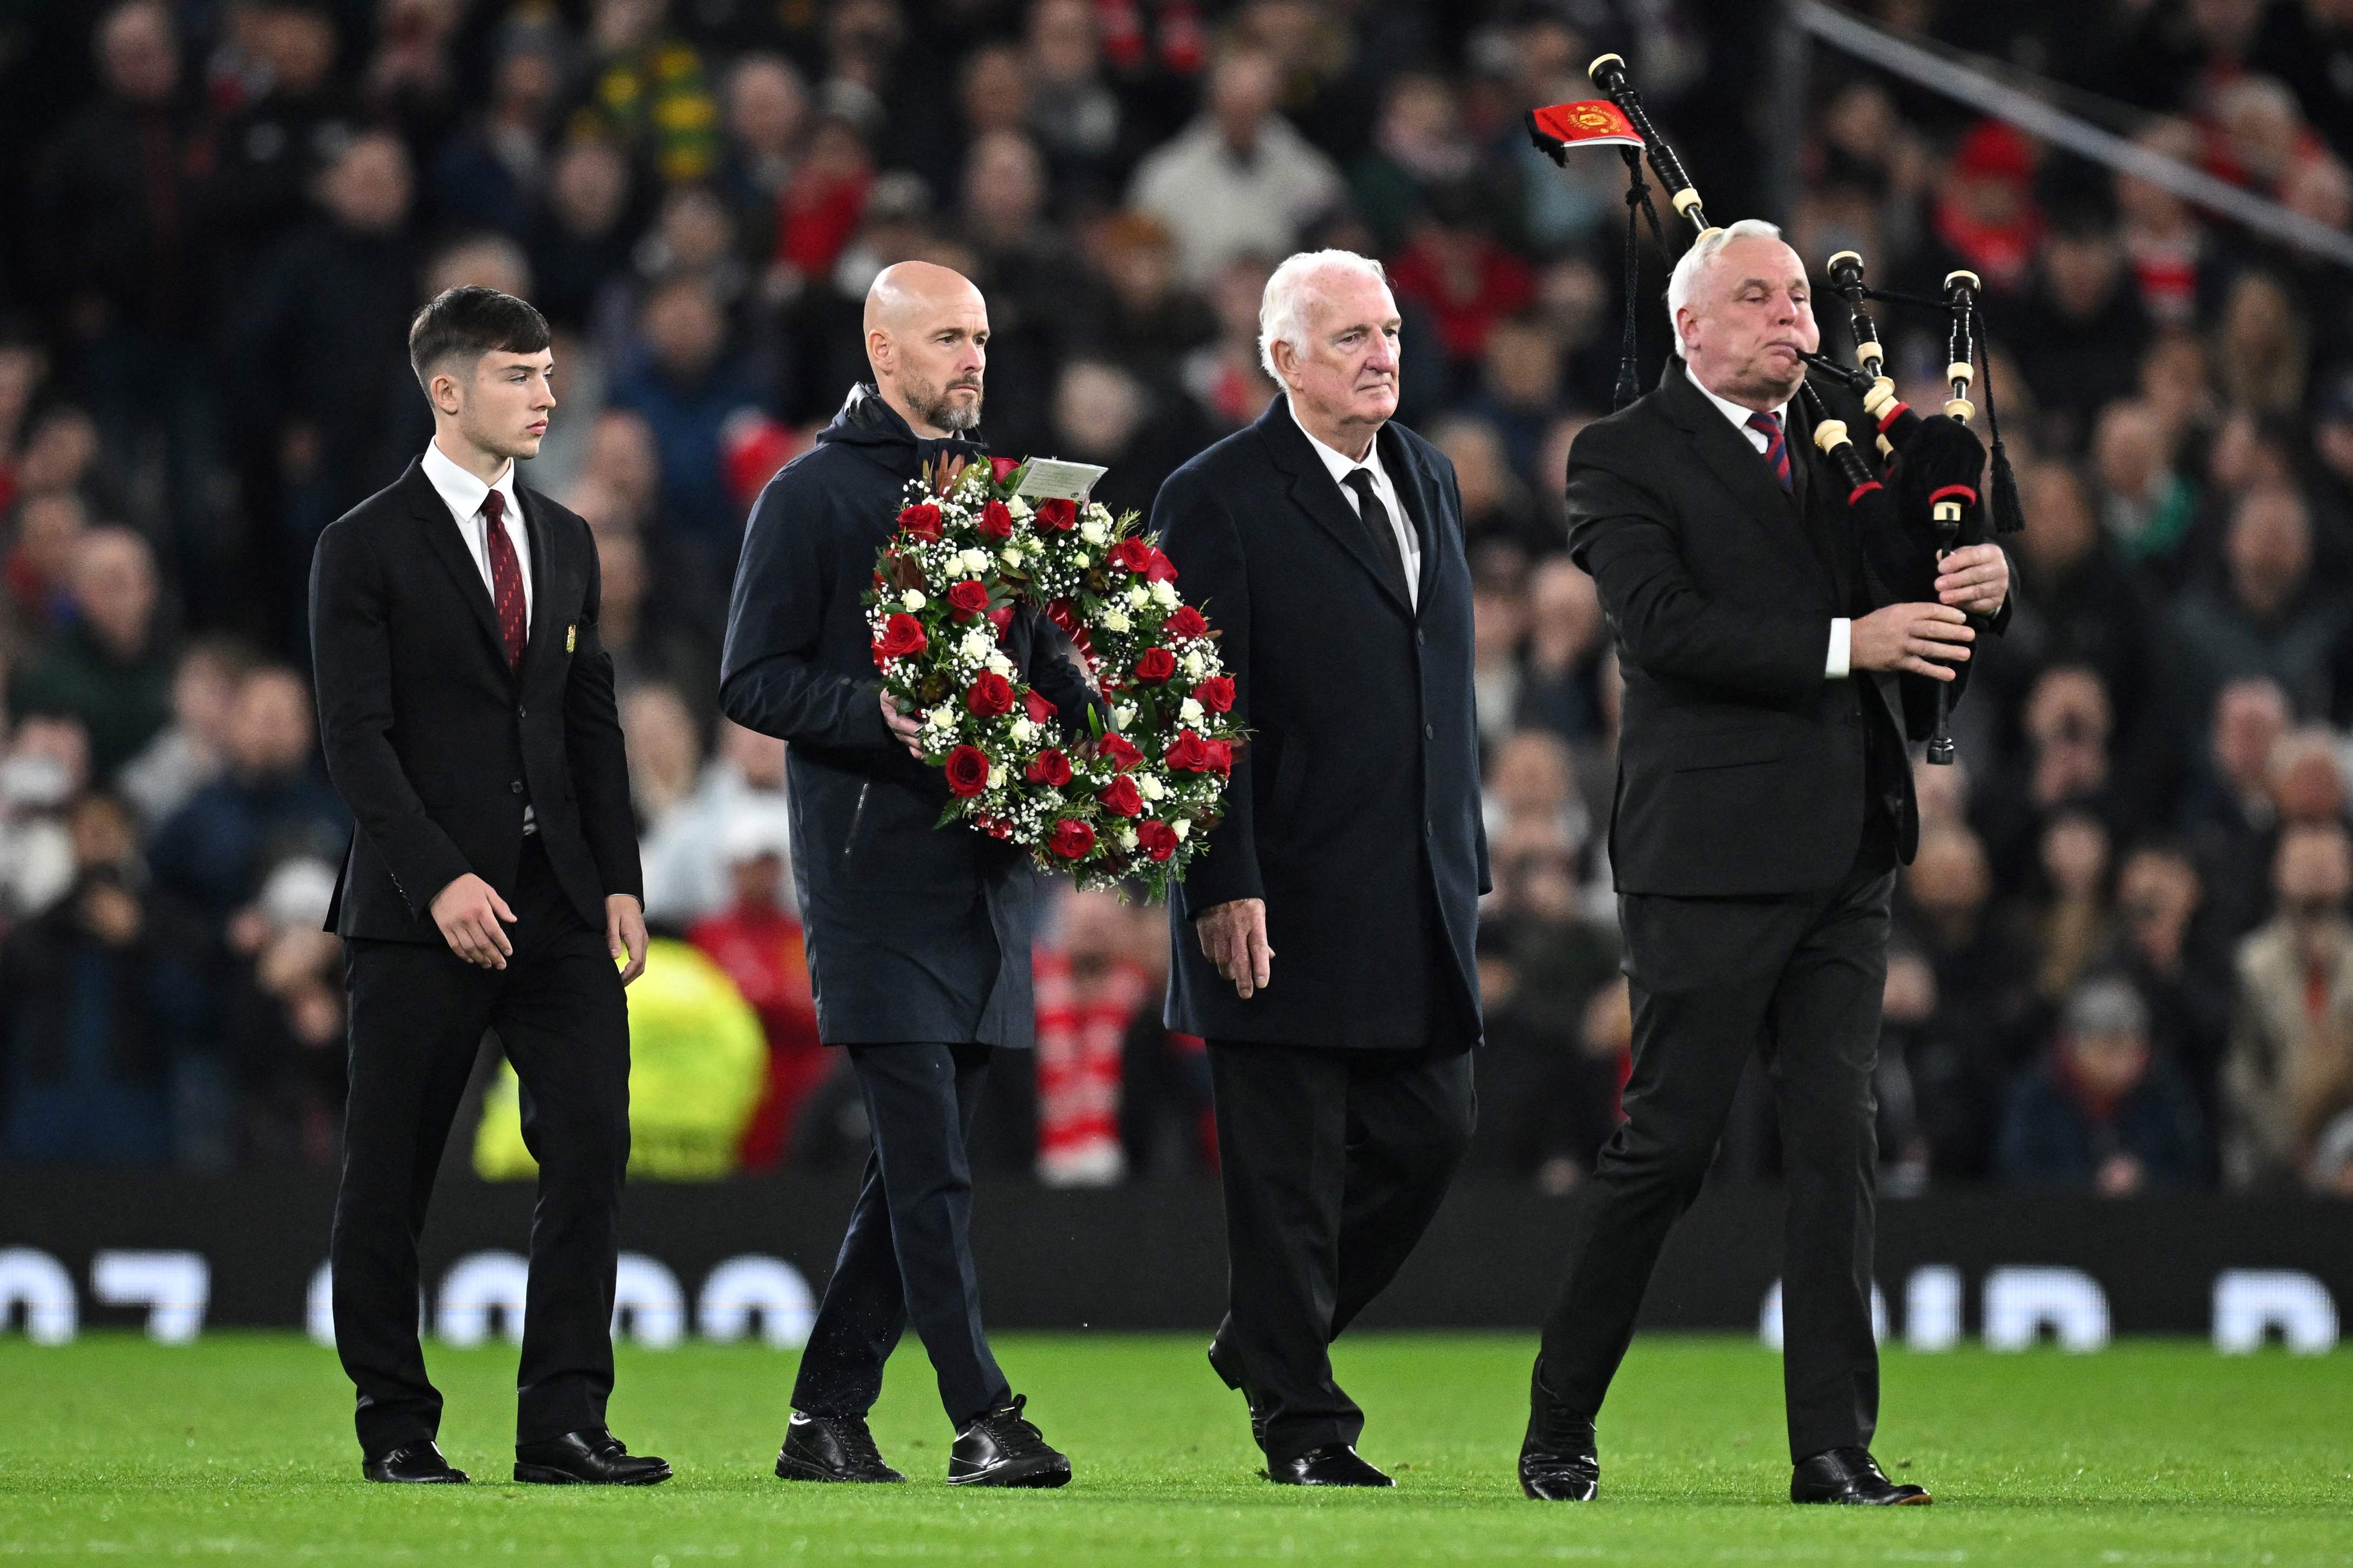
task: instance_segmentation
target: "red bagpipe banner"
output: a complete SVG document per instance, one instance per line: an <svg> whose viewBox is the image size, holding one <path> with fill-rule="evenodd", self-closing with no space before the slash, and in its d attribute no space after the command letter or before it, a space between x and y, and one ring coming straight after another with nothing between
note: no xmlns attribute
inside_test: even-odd
<svg viewBox="0 0 2353 1568"><path fill-rule="evenodd" d="M1527 121L1536 145L1557 162L1565 163L1567 150L1573 145L1611 145L1641 148L1645 143L1626 114L1615 104L1607 100L1588 100L1545 107L1529 111Z"/></svg>

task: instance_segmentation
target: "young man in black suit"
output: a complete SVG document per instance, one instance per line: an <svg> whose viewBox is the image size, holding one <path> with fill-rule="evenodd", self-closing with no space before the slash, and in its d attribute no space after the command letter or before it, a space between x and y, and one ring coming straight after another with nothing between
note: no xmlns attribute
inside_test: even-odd
<svg viewBox="0 0 2353 1568"><path fill-rule="evenodd" d="M1990 543L1960 548L1937 564L1930 519L1906 516L1901 542L1865 541L1795 395L1818 340L1803 264L1770 225L1744 220L1697 242L1676 267L1668 292L1679 352L1657 390L1580 434L1569 458L1567 494L1572 556L1593 575L1617 639L1625 689L1611 847L1633 1012L1633 1061L1620 1125L1576 1205L1562 1292L1544 1331L1519 1478L1531 1498L1586 1501L1599 1488L1593 1418L1630 1338L1639 1304L1667 1232L1701 1190L1748 1056L1763 1051L1778 1099L1788 1184L1785 1378L1795 1501L1926 1503L1924 1489L1890 1483L1868 1454L1879 1398L1871 1304L1875 1151L1873 1090L1894 872L1917 844L1905 715L1933 709L1934 682L1957 681L1977 635L1968 618L2007 615L2008 563Z"/></svg>
<svg viewBox="0 0 2353 1568"><path fill-rule="evenodd" d="M345 940L350 1012L350 1080L344 1161L331 1249L337 1350L358 1391L357 1429L369 1480L464 1482L435 1446L442 1400L427 1378L417 1339L417 1241L444 1146L485 1029L495 1029L522 1083L525 1137L541 1167L518 1388L516 1480L645 1485L670 1478L661 1459L631 1455L607 1431L618 1203L629 1149L626 986L642 970L646 945L637 843L610 660L596 637L600 575L594 540L583 520L517 483L514 461L537 455L554 404L547 324L527 302L485 288L440 294L411 323L410 360L435 415L434 442L400 479L326 529L311 563L311 621L325 761L356 826L327 923Z"/></svg>
<svg viewBox="0 0 2353 1568"><path fill-rule="evenodd" d="M986 1341L969 1238L972 1180L966 1144L993 1051L1030 1046L1035 1024L1029 964L1036 883L1026 852L958 825L934 826L948 797L942 770L919 760L915 720L899 712L877 679L862 599L912 480L927 467L937 483L984 451L968 437L980 419L989 331L985 300L968 279L943 267L914 260L886 268L871 286L863 316L873 384L858 384L814 447L772 479L753 510L734 584L721 687L722 708L741 725L786 741L792 848L821 1040L846 1049L871 1123L874 1151L801 1360L776 1474L790 1481L895 1482L904 1478L881 1459L865 1421L890 1355L911 1323L929 1354L955 1436L948 1458L952 1485L1058 1487L1071 1467L1029 1420ZM1086 735L1089 690L1031 607L1010 619L999 646L1073 734Z"/></svg>
<svg viewBox="0 0 2353 1568"><path fill-rule="evenodd" d="M1269 279L1261 311L1261 356L1283 389L1259 420L1181 467L1161 489L1152 517L1187 595L1213 619L1250 743L1236 756L1223 817L1170 905L1175 959L1166 1022L1208 1040L1228 1228L1230 1305L1208 1352L1213 1369L1245 1397L1272 1482L1387 1487L1390 1479L1355 1452L1364 1414L1334 1382L1327 1346L1394 1277L1432 1218L1468 1144L1475 1111L1470 1054L1482 1034L1473 949L1479 897L1488 889L1472 668L1472 595L1454 472L1447 458L1394 420L1399 387L1398 312L1378 264L1344 251L1294 255Z"/></svg>

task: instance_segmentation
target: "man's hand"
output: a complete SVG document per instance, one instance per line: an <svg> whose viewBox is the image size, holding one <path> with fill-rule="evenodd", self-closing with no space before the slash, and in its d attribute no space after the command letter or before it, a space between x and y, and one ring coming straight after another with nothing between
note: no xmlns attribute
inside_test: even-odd
<svg viewBox="0 0 2353 1568"><path fill-rule="evenodd" d="M2000 610L2010 589L2010 565L2005 552L1997 545L1987 543L1959 548L1942 556L1936 586L1941 604L1975 615L1990 617Z"/></svg>
<svg viewBox="0 0 2353 1568"><path fill-rule="evenodd" d="M880 705L888 728L894 738L905 744L911 754L920 761L924 757L917 741L922 730L919 717L901 713L892 694L886 689L879 693Z"/></svg>
<svg viewBox="0 0 2353 1568"><path fill-rule="evenodd" d="M620 976L625 987L644 973L649 937L638 899L628 894L612 894L606 899L607 952L617 961L627 952L628 963Z"/></svg>
<svg viewBox="0 0 2353 1568"><path fill-rule="evenodd" d="M1916 603L1889 605L1852 622L1849 667L1856 670L1908 672L1943 680L1955 679L1957 672L1948 666L1969 658L1968 644L1976 637L1961 610L1947 605Z"/></svg>
<svg viewBox="0 0 2353 1568"><path fill-rule="evenodd" d="M1246 1001L1270 984L1272 951L1267 941L1264 900L1256 898L1234 900L1214 906L1195 919L1196 931L1204 954L1215 963L1221 975L1234 984L1239 996Z"/></svg>
<svg viewBox="0 0 2353 1568"><path fill-rule="evenodd" d="M433 898L428 910L451 951L466 962L488 969L503 970L513 950L501 922L512 924L517 918L508 905L485 880L470 872L453 879Z"/></svg>

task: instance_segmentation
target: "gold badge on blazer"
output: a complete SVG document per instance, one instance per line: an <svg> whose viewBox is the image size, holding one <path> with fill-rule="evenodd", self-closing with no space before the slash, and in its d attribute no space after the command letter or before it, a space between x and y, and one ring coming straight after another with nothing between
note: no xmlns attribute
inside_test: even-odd
<svg viewBox="0 0 2353 1568"><path fill-rule="evenodd" d="M566 628L565 644L565 650L568 655L575 651L576 640L576 624L568 624Z"/></svg>

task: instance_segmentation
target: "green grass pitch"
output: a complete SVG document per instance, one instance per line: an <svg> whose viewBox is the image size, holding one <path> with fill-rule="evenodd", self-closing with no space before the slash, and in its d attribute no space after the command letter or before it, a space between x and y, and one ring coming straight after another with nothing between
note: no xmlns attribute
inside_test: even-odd
<svg viewBox="0 0 2353 1568"><path fill-rule="evenodd" d="M1241 1406L1208 1372L1199 1338L1002 1335L999 1356L1049 1436L1073 1456L1077 1480L1062 1492L970 1494L943 1485L948 1436L919 1345L902 1346L873 1423L885 1453L914 1479L905 1488L815 1487L772 1479L795 1358L754 1347L624 1348L612 1420L632 1447L669 1457L678 1479L645 1492L528 1488L510 1483L512 1347L427 1351L449 1404L442 1446L477 1481L467 1489L374 1488L360 1482L347 1419L350 1394L330 1352L296 1337L218 1333L181 1348L103 1333L56 1349L0 1338L0 1562L625 1564L944 1563L1103 1564L1188 1563L1958 1563L2077 1564L2353 1563L2353 1356L2224 1358L2196 1343L2125 1342L2098 1355L1888 1352L1880 1456L1894 1475L1931 1485L1936 1507L1883 1512L1788 1505L1777 1355L1742 1340L1643 1337L1630 1356L1601 1424L1603 1501L1583 1508L1523 1501L1513 1479L1531 1340L1518 1336L1371 1335L1342 1342L1337 1367L1370 1416L1363 1450L1398 1478L1394 1492L1327 1494L1273 1488L1256 1478Z"/></svg>

